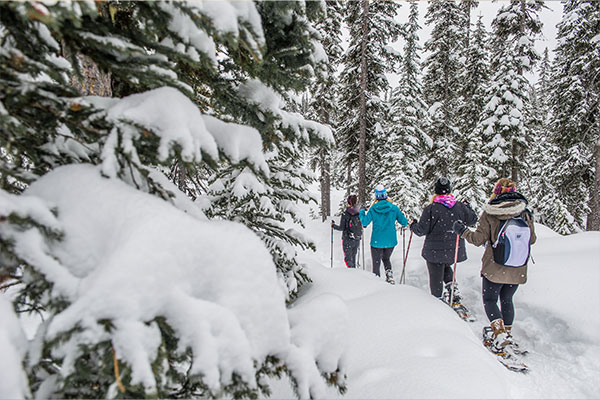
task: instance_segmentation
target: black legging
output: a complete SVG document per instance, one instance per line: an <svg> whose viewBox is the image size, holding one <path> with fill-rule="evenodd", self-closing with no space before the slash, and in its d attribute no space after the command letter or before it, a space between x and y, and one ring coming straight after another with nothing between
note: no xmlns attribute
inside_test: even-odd
<svg viewBox="0 0 600 400"><path fill-rule="evenodd" d="M452 268L450 264L436 263L432 263L428 261L426 262L429 273L429 281L431 294L437 298L441 298L443 293L444 283L451 282L453 277L453 272Z"/></svg>
<svg viewBox="0 0 600 400"><path fill-rule="evenodd" d="M512 325L514 318L514 313L513 296L518 288L519 284L502 284L489 281L486 277L482 277L482 291L484 308L488 318L491 321L501 318L503 319L505 325ZM497 303L500 297L500 309Z"/></svg>
<svg viewBox="0 0 600 400"><path fill-rule="evenodd" d="M342 244L344 255L344 260L348 268L356 268L356 256L359 248L360 240L346 239L342 240Z"/></svg>
<svg viewBox="0 0 600 400"><path fill-rule="evenodd" d="M378 276L380 276L380 264L382 260L386 271L391 269L392 267L390 258L393 251L395 247L389 248L376 248L371 246L372 263L373 267L373 273Z"/></svg>

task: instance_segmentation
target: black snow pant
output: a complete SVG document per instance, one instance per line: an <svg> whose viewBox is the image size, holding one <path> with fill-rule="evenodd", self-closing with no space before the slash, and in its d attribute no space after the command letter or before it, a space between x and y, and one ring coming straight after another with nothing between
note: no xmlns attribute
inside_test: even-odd
<svg viewBox="0 0 600 400"><path fill-rule="evenodd" d="M356 256L358 251L360 240L351 239L347 238L347 239L342 240L342 244L344 255L344 260L348 268L356 268Z"/></svg>
<svg viewBox="0 0 600 400"><path fill-rule="evenodd" d="M380 266L382 260L386 271L391 269L392 267L390 258L393 251L395 247L387 248L376 248L371 246L372 263L373 267L373 273L380 277Z"/></svg>
<svg viewBox="0 0 600 400"><path fill-rule="evenodd" d="M445 283L452 282L453 276L453 272L451 264L439 263L432 263L428 261L426 262L429 274L429 281L431 294L437 298L441 298L442 296L444 285Z"/></svg>
<svg viewBox="0 0 600 400"><path fill-rule="evenodd" d="M482 277L482 291L484 307L487 316L490 322L499 318L503 319L505 325L512 325L514 318L514 310L513 297L519 285L517 284L500 284L489 281L486 277ZM498 299L500 299L500 309L498 306Z"/></svg>

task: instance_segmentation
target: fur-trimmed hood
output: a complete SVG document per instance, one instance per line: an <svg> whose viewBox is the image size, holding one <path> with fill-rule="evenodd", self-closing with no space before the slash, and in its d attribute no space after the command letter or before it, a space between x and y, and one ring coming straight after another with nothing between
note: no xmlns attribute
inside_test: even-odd
<svg viewBox="0 0 600 400"><path fill-rule="evenodd" d="M528 203L526 198L522 194L515 192L511 193L505 193L498 196L493 199L487 204L484 207L485 212L500 219L507 219L516 216L521 215L525 210Z"/></svg>

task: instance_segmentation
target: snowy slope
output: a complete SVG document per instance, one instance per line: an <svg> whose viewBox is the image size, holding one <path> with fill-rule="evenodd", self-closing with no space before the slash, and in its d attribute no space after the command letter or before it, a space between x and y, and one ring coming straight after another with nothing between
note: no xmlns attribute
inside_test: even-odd
<svg viewBox="0 0 600 400"><path fill-rule="evenodd" d="M600 281L600 232L594 232L563 237L538 224L538 243L532 248L536 264L530 265L529 282L520 287L515 297L516 311L514 336L531 353L523 360L532 368L527 376L505 370L480 343L481 330L488 322L484 313L481 298L480 259L484 249L468 245L469 260L458 265L457 279L466 304L476 315L478 321L471 323L463 322L447 306L430 296L425 263L420 254L424 238L413 237L407 263L407 284L392 286L370 273L371 264L368 243L370 227L366 239L366 269L350 270L345 267L341 247L341 232L334 232L334 269L330 268L331 233L329 223L312 220L307 223L307 234L317 242L317 252L302 253L301 258L308 266L313 282L302 302L324 294L339 296L348 307L350 320L345 337L347 341L346 365L348 377L348 393L342 397L354 399L429 398L600 398L600 363L597 356L600 351L600 302L598 288ZM397 281L402 271L402 236L399 232L399 243L392 257L393 268ZM276 383L273 398L293 398L291 391L282 383ZM331 390L330 398L342 398Z"/></svg>

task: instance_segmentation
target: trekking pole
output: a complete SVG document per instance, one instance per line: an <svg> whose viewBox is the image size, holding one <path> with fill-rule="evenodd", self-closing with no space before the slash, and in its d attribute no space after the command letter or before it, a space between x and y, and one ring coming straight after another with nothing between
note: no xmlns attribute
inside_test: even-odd
<svg viewBox="0 0 600 400"><path fill-rule="evenodd" d="M363 229L363 234L361 239L362 243L362 252L363 266L363 270L367 269L366 268L365 259L364 240L364 231Z"/></svg>
<svg viewBox="0 0 600 400"><path fill-rule="evenodd" d="M403 265L407 264L406 263L405 248L405 229L406 228L402 227L402 231L403 247ZM401 281L400 283L402 284L403 282Z"/></svg>
<svg viewBox="0 0 600 400"><path fill-rule="evenodd" d="M456 234L456 244L455 251L454 264L453 275L451 292L450 299L450 306L452 307L454 295L454 289L456 277L456 271L458 254L459 244L460 235Z"/></svg>
<svg viewBox="0 0 600 400"><path fill-rule="evenodd" d="M411 233L409 237L409 241L408 244L404 257L404 263L400 281L401 285L405 283L405 272L407 259L411 243L413 235L413 231L411 231Z"/></svg>
<svg viewBox="0 0 600 400"><path fill-rule="evenodd" d="M330 258L331 264L331 268L333 268L333 240L334 242L333 226L331 226L331 254Z"/></svg>
<svg viewBox="0 0 600 400"><path fill-rule="evenodd" d="M356 265L357 269L359 269L361 265L360 260L360 246L359 244L356 258Z"/></svg>

